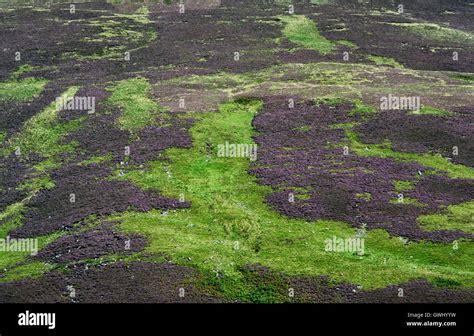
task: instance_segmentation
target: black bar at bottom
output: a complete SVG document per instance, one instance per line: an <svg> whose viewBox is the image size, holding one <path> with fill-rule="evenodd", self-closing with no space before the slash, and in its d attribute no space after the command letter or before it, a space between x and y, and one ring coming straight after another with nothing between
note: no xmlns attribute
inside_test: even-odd
<svg viewBox="0 0 474 336"><path fill-rule="evenodd" d="M155 335L190 332L194 335L198 332L209 334L234 334L238 332L252 333L260 331L266 335L273 330L282 333L317 335L325 334L336 335L346 332L350 335L384 334L407 335L474 335L473 305L431 304L389 305L378 304L318 305L283 305L213 304L205 305L183 304L104 304L100 305L84 304L43 304L22 304L12 305L0 304L0 336L19 335L54 335L97 334L112 335L121 334L136 335L140 333ZM35 315L31 313L54 313L54 330L52 323L52 315ZM21 318L23 324L42 323L46 325L18 325Z"/></svg>

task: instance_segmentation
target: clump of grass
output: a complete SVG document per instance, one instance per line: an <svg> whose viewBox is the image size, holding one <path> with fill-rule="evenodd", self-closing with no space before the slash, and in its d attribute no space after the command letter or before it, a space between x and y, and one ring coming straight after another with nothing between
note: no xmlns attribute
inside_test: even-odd
<svg viewBox="0 0 474 336"><path fill-rule="evenodd" d="M291 130L302 132L307 132L311 130L312 128L310 126L306 125L305 126L297 127L298 128L294 128Z"/></svg>
<svg viewBox="0 0 474 336"><path fill-rule="evenodd" d="M376 112L376 110L373 106L365 104L360 100L359 101L358 99L353 101L354 106L353 107L349 113L350 116L354 116L358 115L365 116L372 114Z"/></svg>
<svg viewBox="0 0 474 336"><path fill-rule="evenodd" d="M390 158L402 161L412 162L416 162L427 167L433 168L437 170L446 172L451 178L459 178L474 179L474 169L470 167L459 164L455 164L440 155L428 153L409 153L399 152L392 150L389 141L382 144L367 144L360 142L357 135L352 128L345 128L346 136L350 143L350 148L357 154L361 156L372 156Z"/></svg>
<svg viewBox="0 0 474 336"><path fill-rule="evenodd" d="M418 222L427 230L462 230L462 231L474 234L474 201L470 201L462 204L449 206L446 211L438 214L433 214L421 216L418 218Z"/></svg>
<svg viewBox="0 0 474 336"><path fill-rule="evenodd" d="M43 176L35 177L34 178L28 179L19 185L18 189L22 190L37 191L35 190L46 189L51 189L55 186L55 182L47 175Z"/></svg>
<svg viewBox="0 0 474 336"><path fill-rule="evenodd" d="M60 167L60 163L58 161L55 157L50 157L40 162L33 166L34 170L38 172L46 172L56 168Z"/></svg>
<svg viewBox="0 0 474 336"><path fill-rule="evenodd" d="M0 221L2 221L2 225L0 227L0 238L4 239L8 236L8 232L17 226L21 225L23 219L23 215L25 211L25 206L22 202L18 202L9 205L4 211L0 213ZM0 269L4 269L22 260L28 253L0 253Z"/></svg>
<svg viewBox="0 0 474 336"><path fill-rule="evenodd" d="M86 165L96 163L100 163L104 162L109 161L112 159L112 155L111 153L107 153L109 154L98 156L94 156L80 162L81 165Z"/></svg>
<svg viewBox="0 0 474 336"><path fill-rule="evenodd" d="M396 192L401 192L410 190L414 188L414 183L411 181L405 181L400 180L396 181L393 181L393 184Z"/></svg>
<svg viewBox="0 0 474 336"><path fill-rule="evenodd" d="M390 203L395 204L416 205L414 206L421 207L426 206L425 204L418 202L420 201L414 198L404 197L402 198L397 198L390 200Z"/></svg>
<svg viewBox="0 0 474 336"><path fill-rule="evenodd" d="M156 114L164 111L156 102L149 98L151 86L145 78L138 77L121 81L116 84L110 89L113 93L108 99L108 102L122 108L122 114L118 119L118 123L120 128L131 131L136 131L148 125L152 125L155 120Z"/></svg>
<svg viewBox="0 0 474 336"><path fill-rule="evenodd" d="M91 54L81 54L77 52L66 52L62 54L62 57L66 59L85 60L89 60L112 59L117 60L125 58L123 53L125 48L122 44L118 46L110 46L112 47L107 46L103 48L98 52Z"/></svg>
<svg viewBox="0 0 474 336"><path fill-rule="evenodd" d="M411 112L411 114L421 114L421 115L425 114L439 116L451 116L454 114L451 112L440 108L436 108L431 106L423 106L419 109L421 110L416 112Z"/></svg>
<svg viewBox="0 0 474 336"><path fill-rule="evenodd" d="M135 30L131 27L125 26L124 22L113 20L108 20L104 21L99 21L90 23L91 26L97 26L102 28L102 32L97 35L97 37L87 37L83 39L84 41L97 42L112 41L115 39L120 38L130 40L136 42L141 41L144 43L150 42L156 38L156 32L152 30L143 31Z"/></svg>
<svg viewBox="0 0 474 336"><path fill-rule="evenodd" d="M33 251L23 251L4 253L0 250L0 268L3 272L0 282L12 281L30 277L40 276L45 272L50 270L53 265L47 263L32 261L30 257ZM7 239L10 231L23 223L24 215L26 211L25 200L11 204L2 212L0 212L0 221L3 223L0 226L0 239ZM60 231L47 235L34 238L38 239L37 244L38 251L61 236L64 233ZM47 180L45 178L41 183L39 179L36 182L24 183L21 188L30 189L30 195L36 191L31 189L37 187Z"/></svg>
<svg viewBox="0 0 474 336"><path fill-rule="evenodd" d="M23 102L29 101L39 95L48 81L46 79L29 77L20 80L13 78L4 82L0 82L0 100Z"/></svg>
<svg viewBox="0 0 474 336"><path fill-rule="evenodd" d="M334 42L336 43L343 46L347 47L351 49L356 49L359 47L356 44L348 40L338 40Z"/></svg>
<svg viewBox="0 0 474 336"><path fill-rule="evenodd" d="M4 282L18 280L25 278L30 278L39 276L52 269L54 265L52 264L36 261L32 261L30 258L32 251L23 251L19 252L0 253L0 269L2 269L3 276L0 280L0 282ZM49 235L37 237L38 240L37 245L39 251L44 247L60 237L64 233L60 232L56 232ZM21 220L11 220L6 222L8 231L21 224ZM7 234L2 231L0 234L1 238L6 240Z"/></svg>
<svg viewBox="0 0 474 336"><path fill-rule="evenodd" d="M355 194L357 195L355 196L366 201L370 201L372 199L372 195L370 193L366 192L362 193Z"/></svg>
<svg viewBox="0 0 474 336"><path fill-rule="evenodd" d="M63 144L59 144L59 139L65 134L78 128L82 122L81 118L64 123L57 122L57 108L54 101L42 111L34 116L25 123L20 133L9 141L7 150L7 154L19 149L21 154L27 156L32 153L37 153L44 157L48 158L60 153L73 151L74 147L74 143ZM61 95L64 98L74 96L79 87L71 87Z"/></svg>
<svg viewBox="0 0 474 336"><path fill-rule="evenodd" d="M211 288L218 292L222 292L228 294L232 294L232 299L242 302L263 303L282 303L291 301L288 295L288 282L279 274L267 272L262 273L256 270L245 269L243 267L238 270L242 273L240 278L218 278L213 274L206 274L203 280L202 286L206 288Z"/></svg>
<svg viewBox="0 0 474 336"><path fill-rule="evenodd" d="M17 266L10 270L8 270L0 280L0 282L6 282L17 281L26 278L34 278L41 277L45 273L52 270L54 267L54 265L46 262L34 261L35 262L30 262Z"/></svg>
<svg viewBox="0 0 474 336"><path fill-rule="evenodd" d="M103 17L111 19L103 20L91 20L88 25L100 27L103 31L94 36L83 38L82 41L89 42L97 42L101 43L112 44L112 46L107 46L91 54L82 54L75 52L71 52L63 53L62 57L67 59L88 60L108 59L119 60L125 57L124 51L132 52L145 46L152 41L156 39L157 35L155 30L151 29L141 29L143 26L153 22L148 19L149 11L145 5L132 14L116 14L112 17ZM134 45L139 45L133 49L126 49L126 44L133 40Z"/></svg>
<svg viewBox="0 0 474 336"><path fill-rule="evenodd" d="M34 70L34 69L41 68L39 67L33 66L29 64L23 64L25 65L21 65L13 74L13 77L16 78L17 78L21 75L25 73L27 73Z"/></svg>
<svg viewBox="0 0 474 336"><path fill-rule="evenodd" d="M286 16L280 17L285 24L283 31L283 35L290 40L290 41L303 46L307 48L316 50L323 55L329 54L334 52L336 48L335 43L320 35L319 31L315 22L302 15L294 15L290 16Z"/></svg>
<svg viewBox="0 0 474 336"><path fill-rule="evenodd" d="M345 99L338 97L322 97L315 100L314 103L316 106L327 105L332 106L336 106L344 103L347 102Z"/></svg>
<svg viewBox="0 0 474 336"><path fill-rule="evenodd" d="M148 18L150 12L147 6L143 6L138 9L132 14L122 14L124 13L118 14L116 12L115 16L126 18L134 21L137 23L144 25L154 22Z"/></svg>
<svg viewBox="0 0 474 336"><path fill-rule="evenodd" d="M311 195L309 194L295 194L295 199L302 200L309 200L311 197Z"/></svg>
<svg viewBox="0 0 474 336"><path fill-rule="evenodd" d="M474 34L457 29L451 28L443 27L437 24L431 23L391 23L389 24L401 26L405 28L409 31L421 37L441 42L450 41L455 41L461 43L465 43L470 44L474 43Z"/></svg>
<svg viewBox="0 0 474 336"><path fill-rule="evenodd" d="M378 65L389 66L391 67L403 69L405 67L392 58L374 55L370 55L366 58L374 63Z"/></svg>
<svg viewBox="0 0 474 336"><path fill-rule="evenodd" d="M474 74L466 73L457 73L452 75L453 77L467 82L470 83L474 83Z"/></svg>
<svg viewBox="0 0 474 336"><path fill-rule="evenodd" d="M120 38L120 37L134 40L138 40L143 37L142 33L137 31L126 29L119 29L120 26L116 27L108 26L104 26L104 31L99 34L98 36L103 39L108 40L115 38Z"/></svg>
<svg viewBox="0 0 474 336"><path fill-rule="evenodd" d="M311 5L312 4L321 5L326 5L335 3L335 0L310 0Z"/></svg>
<svg viewBox="0 0 474 336"><path fill-rule="evenodd" d="M316 71L308 69L309 70L306 74L308 77L307 81L309 82L313 81L321 85L336 86L349 86L355 83L353 76L350 72L342 72L338 70L324 69L316 70Z"/></svg>
<svg viewBox="0 0 474 336"><path fill-rule="evenodd" d="M328 126L332 129L345 129L349 128L349 129L354 127L354 123L335 123L337 124L332 124Z"/></svg>

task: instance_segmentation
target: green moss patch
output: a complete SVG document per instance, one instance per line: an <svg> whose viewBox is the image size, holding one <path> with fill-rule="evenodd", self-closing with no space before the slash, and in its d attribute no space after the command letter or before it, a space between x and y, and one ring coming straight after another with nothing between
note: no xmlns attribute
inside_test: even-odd
<svg viewBox="0 0 474 336"><path fill-rule="evenodd" d="M448 41L455 41L459 43L474 44L474 34L457 29L445 27L432 23L389 23L393 25L401 26L406 29L410 32L424 38L433 40L441 42Z"/></svg>
<svg viewBox="0 0 474 336"><path fill-rule="evenodd" d="M399 152L391 149L390 143L378 144L365 144L359 141L357 134L350 128L346 128L346 136L350 143L350 148L356 152L356 154L363 156L373 156L391 158L403 161L416 162L427 167L446 172L452 178L459 178L474 179L474 169L470 167L458 164L451 163L450 161L440 155L436 154L422 153L424 154Z"/></svg>
<svg viewBox="0 0 474 336"><path fill-rule="evenodd" d="M21 80L15 79L11 79L4 82L0 82L0 100L7 100L20 102L24 102L29 101L38 96L41 92L48 81L44 79L38 78L29 77Z"/></svg>
<svg viewBox="0 0 474 336"><path fill-rule="evenodd" d="M284 16L280 18L285 24L283 31L283 35L291 41L304 47L309 49L313 49L324 55L332 53L335 51L336 47L335 43L327 39L320 34L315 22L302 15L293 15L291 16Z"/></svg>
<svg viewBox="0 0 474 336"><path fill-rule="evenodd" d="M446 110L440 108L436 108L431 106L423 106L419 109L421 110L416 112L411 112L411 114L424 114L440 116L451 116L454 114L453 113Z"/></svg>
<svg viewBox="0 0 474 336"><path fill-rule="evenodd" d="M131 131L136 131L148 125L151 125L155 122L156 114L164 111L156 102L149 98L151 86L145 78L138 77L121 81L117 83L111 88L112 94L108 99L108 102L122 108L122 114L118 120L119 127Z"/></svg>
<svg viewBox="0 0 474 336"><path fill-rule="evenodd" d="M74 144L59 144L59 139L66 134L80 127L82 120L78 119L63 123L57 121L57 109L56 104L54 101L42 111L35 115L25 123L20 133L10 140L8 144L7 153L10 153L20 148L21 155L28 155L32 153L36 153L48 158L54 155L64 152L71 152L74 148ZM64 98L74 96L79 87L71 87L61 95Z"/></svg>
<svg viewBox="0 0 474 336"><path fill-rule="evenodd" d="M414 188L414 183L411 181L394 181L393 184L396 192L401 192L410 190Z"/></svg>
<svg viewBox="0 0 474 336"><path fill-rule="evenodd" d="M449 206L445 212L437 214L433 214L421 216L418 218L418 222L427 230L460 230L474 234L474 201L461 204Z"/></svg>
<svg viewBox="0 0 474 336"><path fill-rule="evenodd" d="M380 56L373 55L370 55L366 58L372 62L378 65L388 66L396 68L404 68L403 65L402 65L397 62L392 58Z"/></svg>

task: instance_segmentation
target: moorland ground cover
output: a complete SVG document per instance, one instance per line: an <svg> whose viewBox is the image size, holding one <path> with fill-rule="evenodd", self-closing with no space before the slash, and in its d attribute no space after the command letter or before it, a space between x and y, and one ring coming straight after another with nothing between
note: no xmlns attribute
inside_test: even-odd
<svg viewBox="0 0 474 336"><path fill-rule="evenodd" d="M400 10L389 1L373 1L370 6L351 1L294 2L294 13L289 13L289 2L233 1L189 1L183 14L177 3L123 4L79 3L72 14L69 4L1 8L0 135L0 238L38 239L39 252L0 252L0 302L473 302L473 177L473 10L463 1L409 2ZM391 95L421 97L421 110L382 110L379 98ZM57 97L95 97L95 113L76 107L57 110ZM257 146L257 158L218 155L218 147L225 143ZM327 240L363 238L365 251L328 251Z"/></svg>

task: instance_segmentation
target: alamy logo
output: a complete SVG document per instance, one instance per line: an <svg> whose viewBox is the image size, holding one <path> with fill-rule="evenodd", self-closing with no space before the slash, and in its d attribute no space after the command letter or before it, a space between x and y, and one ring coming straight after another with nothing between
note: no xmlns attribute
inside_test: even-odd
<svg viewBox="0 0 474 336"><path fill-rule="evenodd" d="M87 111L88 114L92 114L95 113L95 97L85 97L76 96L72 97L56 97L56 107L58 111L73 110Z"/></svg>
<svg viewBox="0 0 474 336"><path fill-rule="evenodd" d="M395 96L391 94L387 96L382 96L380 99L381 102L380 107L381 110L409 110L417 112L421 111L420 110L420 96L404 97Z"/></svg>
<svg viewBox="0 0 474 336"><path fill-rule="evenodd" d="M31 252L31 255L36 255L38 251L38 240L31 238L22 238L16 239L8 236L5 238L0 238L0 252Z"/></svg>
<svg viewBox="0 0 474 336"><path fill-rule="evenodd" d="M55 313L30 313L28 310L24 313L20 313L18 316L18 326L48 326L48 329L55 329Z"/></svg>
<svg viewBox="0 0 474 336"><path fill-rule="evenodd" d="M227 142L224 144L219 144L218 147L217 157L245 157L250 158L251 161L256 161L257 157L257 144L231 144Z"/></svg>
<svg viewBox="0 0 474 336"><path fill-rule="evenodd" d="M358 238L360 237L352 238L339 238L335 236L331 239L326 239L324 243L325 243L325 252L349 252L353 253L357 252L358 255L364 255L365 250L364 245L364 238Z"/></svg>

